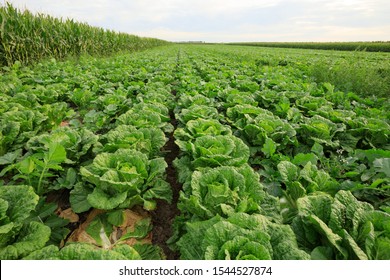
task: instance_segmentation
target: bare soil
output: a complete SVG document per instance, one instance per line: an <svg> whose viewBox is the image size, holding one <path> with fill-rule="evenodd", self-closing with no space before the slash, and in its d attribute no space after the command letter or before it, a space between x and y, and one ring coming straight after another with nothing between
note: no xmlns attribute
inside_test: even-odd
<svg viewBox="0 0 390 280"><path fill-rule="evenodd" d="M182 188L181 184L177 182L177 176L176 171L173 165L173 161L179 154L180 150L174 141L173 132L169 135L169 139L163 149L165 156L165 160L168 164L166 181L170 184L173 192L173 199L171 205L165 201L161 200L157 200L157 206L156 210L152 212L152 222L153 226L152 235L152 240L153 244L160 246L163 250L168 260L175 260L179 259L179 253L171 250L170 249L165 242L173 235L172 226L174 219L181 213L177 207L177 202L179 197L179 193ZM175 118L173 113L171 113L171 123L176 129L177 121Z"/></svg>

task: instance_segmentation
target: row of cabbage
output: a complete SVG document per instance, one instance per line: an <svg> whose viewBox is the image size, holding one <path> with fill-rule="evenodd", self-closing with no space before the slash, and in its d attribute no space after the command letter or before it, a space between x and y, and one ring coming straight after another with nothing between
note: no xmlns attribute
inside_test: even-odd
<svg viewBox="0 0 390 280"><path fill-rule="evenodd" d="M165 180L167 164L163 158L162 149L166 142L168 133L173 130L170 120L169 111L173 104L170 86L175 55L172 51L172 62L160 52L141 53L136 56L123 56L107 59L90 59L83 61L58 63L54 61L38 65L32 69L23 67L17 64L1 77L0 155L1 177L0 190L0 259L160 259L165 257L160 247L151 244L151 222L150 211L156 209L156 199L172 200L172 189Z"/></svg>
<svg viewBox="0 0 390 280"><path fill-rule="evenodd" d="M233 52L217 52L214 47L207 48L187 48L187 59L183 58L178 91L180 95L176 112L182 126L174 132L183 155L176 163L180 180L184 184L179 206L182 213L176 222L177 247L184 259L248 259L255 258L290 259L301 258L324 259L389 259L390 233L389 185L390 181L390 158L388 113L371 100L361 98L355 94L339 92L329 83L316 84L307 77L301 67L293 67L287 63L278 63L274 66L259 66L257 62L258 56L234 56Z"/></svg>

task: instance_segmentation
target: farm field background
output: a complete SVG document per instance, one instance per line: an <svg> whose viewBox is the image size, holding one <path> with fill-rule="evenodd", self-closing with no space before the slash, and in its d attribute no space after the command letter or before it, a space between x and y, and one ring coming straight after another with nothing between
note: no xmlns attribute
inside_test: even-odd
<svg viewBox="0 0 390 280"><path fill-rule="evenodd" d="M385 52L390 52L390 42L382 41L378 41L376 42L241 42L229 43L233 45L258 46L263 47L289 48L308 49L333 50L352 51L362 51Z"/></svg>
<svg viewBox="0 0 390 280"><path fill-rule="evenodd" d="M0 259L299 259L390 259L390 141L388 85L389 53L323 51L215 45L173 45L104 58L84 57L62 61L48 59L30 67L17 63L4 68L0 81L0 174L1 232ZM363 79L375 79L375 83L354 90L355 82L339 79L341 75Z"/></svg>

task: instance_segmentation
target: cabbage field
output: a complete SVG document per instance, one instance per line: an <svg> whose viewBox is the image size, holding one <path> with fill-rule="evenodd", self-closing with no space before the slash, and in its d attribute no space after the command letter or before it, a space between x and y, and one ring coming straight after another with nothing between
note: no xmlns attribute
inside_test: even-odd
<svg viewBox="0 0 390 280"><path fill-rule="evenodd" d="M27 67L18 62L2 68L0 79L0 259L111 259L253 260L309 260L390 259L390 54L382 53L300 50L239 46L172 44L137 52L100 58L82 56L64 61L48 59Z"/></svg>

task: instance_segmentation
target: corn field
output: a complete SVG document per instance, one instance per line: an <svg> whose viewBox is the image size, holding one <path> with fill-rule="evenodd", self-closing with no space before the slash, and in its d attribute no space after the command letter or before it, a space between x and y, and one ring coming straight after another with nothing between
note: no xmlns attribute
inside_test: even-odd
<svg viewBox="0 0 390 280"><path fill-rule="evenodd" d="M0 66L11 65L17 60L24 64L28 64L39 61L44 58L53 57L57 59L61 59L71 56L78 56L83 54L96 55L108 55L122 51L133 51L140 50L160 45L167 44L167 42L159 39L140 37L124 33L120 33L91 26L85 23L76 22L72 19L61 19L43 14L34 14L27 10L22 11L14 7L9 3L0 7Z"/></svg>

